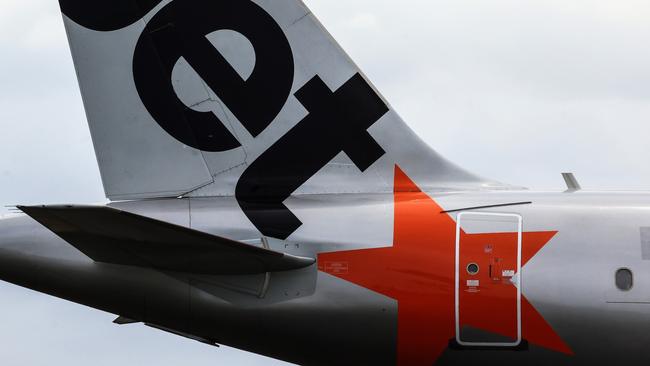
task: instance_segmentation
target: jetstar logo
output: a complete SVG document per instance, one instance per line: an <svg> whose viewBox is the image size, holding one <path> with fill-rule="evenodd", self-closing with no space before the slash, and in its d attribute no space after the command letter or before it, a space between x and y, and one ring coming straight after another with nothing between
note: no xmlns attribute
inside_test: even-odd
<svg viewBox="0 0 650 366"><path fill-rule="evenodd" d="M337 90L331 91L319 75L315 75L302 85L294 85L295 62L291 45L281 26L263 7L251 0L175 0L163 5L161 0L117 0L111 1L59 0L64 14L77 23L89 29L103 32L120 30L151 14L134 50L122 50L133 53L133 78L142 103L153 118L169 135L184 144L205 152L223 152L242 147L237 138L214 113L192 109L181 101L172 85L172 71L182 57L219 98L253 137L257 137L274 122L292 94L309 113L253 162L240 177L236 189L236 197L243 211L255 226L266 236L285 239L303 224L283 203L293 193L340 153L345 152L361 172L365 171L386 153L367 131L390 109L360 74L355 74ZM230 30L244 36L254 48L255 65L251 75L244 79L206 37L219 30Z"/></svg>
<svg viewBox="0 0 650 366"><path fill-rule="evenodd" d="M441 356L451 339L455 338L455 266L456 222L432 199L418 188L400 169L396 167L394 201L394 242L392 247L337 252L320 254L318 260L320 270L382 294L398 301L398 366L431 365ZM522 297L522 337L532 344L567 354L572 354L571 350L555 332L530 302ZM524 265L555 236L556 232L523 232L522 266ZM473 327L488 332L514 338L512 330L497 319L486 317L471 317L467 320ZM481 234L461 233L468 241L478 243L486 242L497 243L501 240L509 240L513 233ZM344 265L332 266L324 263L339 263ZM485 251L485 247L476 245L479 250Z"/></svg>

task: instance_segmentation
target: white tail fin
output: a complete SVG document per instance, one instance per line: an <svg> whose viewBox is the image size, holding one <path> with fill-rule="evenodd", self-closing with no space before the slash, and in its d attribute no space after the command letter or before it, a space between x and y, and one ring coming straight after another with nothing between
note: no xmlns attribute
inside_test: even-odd
<svg viewBox="0 0 650 366"><path fill-rule="evenodd" d="M125 199L195 195L235 195L252 221L258 207L283 209L283 201L292 193L380 192L391 191L394 164L398 164L425 189L478 189L489 183L452 165L422 143L382 98L300 0L116 0L110 1L60 0L106 193L110 199Z"/></svg>

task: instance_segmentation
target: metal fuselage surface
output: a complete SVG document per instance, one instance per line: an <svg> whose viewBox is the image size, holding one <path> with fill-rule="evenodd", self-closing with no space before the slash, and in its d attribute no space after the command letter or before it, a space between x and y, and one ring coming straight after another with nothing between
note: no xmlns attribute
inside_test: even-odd
<svg viewBox="0 0 650 366"><path fill-rule="evenodd" d="M650 268L644 258L643 228L650 225L650 193L543 193L527 192L425 193L406 192L391 194L296 196L287 203L299 217L320 216L320 227L303 227L277 249L292 254L318 257L318 264L301 270L246 276L200 276L94 262L25 215L3 219L0 225L0 279L178 333L305 365L377 365L456 364L489 359L491 364L585 365L649 361L648 343L650 324ZM510 348L452 347L456 334L455 270L456 222L459 212L518 214L522 219L522 266L517 284L522 295L521 330L526 347ZM115 203L118 208L239 240L259 239L260 233L240 219L241 212L233 198L201 198ZM478 330L504 335L501 309L476 312ZM616 288L615 273L622 267L633 271L633 287L626 291ZM465 208L521 203L521 204L472 210ZM487 233L486 252L491 250L494 237Z"/></svg>

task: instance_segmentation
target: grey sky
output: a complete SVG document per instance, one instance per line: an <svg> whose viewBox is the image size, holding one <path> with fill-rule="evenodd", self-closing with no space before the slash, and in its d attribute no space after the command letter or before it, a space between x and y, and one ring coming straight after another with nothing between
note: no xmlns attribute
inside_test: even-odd
<svg viewBox="0 0 650 366"><path fill-rule="evenodd" d="M560 171L573 171L586 189L650 189L650 143L650 2L643 0L490 0L392 0L307 0L308 4L401 115L433 147L458 164L490 178L538 189L563 189ZM58 6L56 0L0 0L0 204L104 201L104 197ZM117 327L111 324L112 316L2 283L0 287L0 356L6 364L15 365L159 364L228 365L261 365L282 364L234 350L213 348L138 326Z"/></svg>

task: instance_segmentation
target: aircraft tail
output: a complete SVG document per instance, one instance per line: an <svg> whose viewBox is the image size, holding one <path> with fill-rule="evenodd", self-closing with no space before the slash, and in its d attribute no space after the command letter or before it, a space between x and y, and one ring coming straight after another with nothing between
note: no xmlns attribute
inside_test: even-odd
<svg viewBox="0 0 650 366"><path fill-rule="evenodd" d="M236 195L242 207L279 206L291 194L392 192L394 165L398 164L424 189L441 190L484 189L494 185L451 164L425 145L404 123L300 0L120 0L108 1L60 0L106 195L113 200L162 197Z"/></svg>

